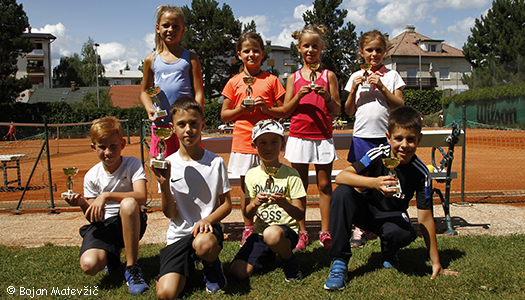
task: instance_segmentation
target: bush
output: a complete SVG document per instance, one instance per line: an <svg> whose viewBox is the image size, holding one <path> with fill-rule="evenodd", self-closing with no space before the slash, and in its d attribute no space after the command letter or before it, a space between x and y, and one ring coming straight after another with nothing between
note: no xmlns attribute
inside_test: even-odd
<svg viewBox="0 0 525 300"><path fill-rule="evenodd" d="M443 104L447 105L451 103L461 104L470 102L475 101L491 101L499 99L515 99L521 97L525 97L525 86L524 82L519 84L509 84L501 86L495 87L489 87L478 89L468 90L462 93L458 94L448 97L443 98Z"/></svg>
<svg viewBox="0 0 525 300"><path fill-rule="evenodd" d="M418 110L421 114L427 115L438 112L442 109L441 100L442 95L442 91L438 90L430 91L432 90L415 90L409 89L403 91L403 94L405 105L412 107Z"/></svg>

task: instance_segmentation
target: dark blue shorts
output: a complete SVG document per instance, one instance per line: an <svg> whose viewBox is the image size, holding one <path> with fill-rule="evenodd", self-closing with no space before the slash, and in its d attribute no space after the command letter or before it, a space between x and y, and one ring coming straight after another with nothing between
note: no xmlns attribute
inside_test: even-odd
<svg viewBox="0 0 525 300"><path fill-rule="evenodd" d="M112 267L120 265L120 257L121 249L125 247L122 232L122 223L119 215L104 220L100 222L96 222L83 226L78 230L83 239L82 245L80 251L79 258L86 251L90 249L101 249L107 252L108 265ZM147 225L147 214L141 211L140 214L140 239L144 235Z"/></svg>
<svg viewBox="0 0 525 300"><path fill-rule="evenodd" d="M348 157L347 160L352 163L357 161L361 159L369 150L376 147L380 145L387 144L388 142L386 138L366 138L352 137L352 143L348 153Z"/></svg>
<svg viewBox="0 0 525 300"><path fill-rule="evenodd" d="M168 273L175 273L180 274L188 278L192 276L195 270L195 261L200 259L196 255L192 245L194 239L193 235L190 234L171 244L160 250L160 271L158 277L159 278ZM217 240L221 249L224 237L221 224L213 224L213 233Z"/></svg>
<svg viewBox="0 0 525 300"><path fill-rule="evenodd" d="M275 261L277 255L272 251L270 250L268 246L264 241L262 234L256 234L254 233L248 237L245 243L239 251L235 257L233 261L237 260L241 260L246 262L254 267L256 273L264 268L263 267ZM291 241L291 251L296 247L299 237L297 233L289 227L285 225L277 225L285 231L285 237Z"/></svg>

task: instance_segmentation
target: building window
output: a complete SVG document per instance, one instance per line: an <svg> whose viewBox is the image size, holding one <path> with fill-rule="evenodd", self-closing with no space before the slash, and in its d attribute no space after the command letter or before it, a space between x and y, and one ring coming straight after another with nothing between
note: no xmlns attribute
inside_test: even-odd
<svg viewBox="0 0 525 300"><path fill-rule="evenodd" d="M430 52L434 53L437 52L436 47L436 45L434 44L430 44L429 47L429 52Z"/></svg>
<svg viewBox="0 0 525 300"><path fill-rule="evenodd" d="M440 69L440 80L448 80L450 79L449 74L449 69L447 68L442 68L444 69Z"/></svg>
<svg viewBox="0 0 525 300"><path fill-rule="evenodd" d="M38 43L34 43L34 49L39 49L39 50L43 49L43 44L41 43L36 42Z"/></svg>
<svg viewBox="0 0 525 300"><path fill-rule="evenodd" d="M415 68L407 68L407 77L410 78L416 78L417 76L417 69Z"/></svg>

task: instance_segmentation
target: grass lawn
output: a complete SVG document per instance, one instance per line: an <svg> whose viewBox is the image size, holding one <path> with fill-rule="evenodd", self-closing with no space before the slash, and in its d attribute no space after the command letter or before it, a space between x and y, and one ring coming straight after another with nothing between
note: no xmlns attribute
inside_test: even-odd
<svg viewBox="0 0 525 300"><path fill-rule="evenodd" d="M341 292L324 291L322 287L329 273L330 259L326 252L317 242L296 253L301 262L304 280L286 284L279 259L264 272L253 276L248 280L240 282L228 276L229 266L239 248L239 242L226 242L220 256L229 282L224 294L208 295L203 287L201 265L198 264L195 276L190 280L181 298L190 299L327 299L525 299L525 235L514 235L503 237L485 236L437 237L442 266L460 272L459 276L439 276L434 280L430 280L431 269L426 248L423 239L419 238L409 246L399 251L398 256L401 266L397 269L383 269L379 268L381 259L379 240L369 241L364 248L355 250L349 266L350 274L346 289ZM83 274L78 264L78 248L52 246L33 249L0 246L0 299L29 299L34 296L39 299L155 299L155 278L159 269L159 251L164 245L141 245L139 252L139 261L150 287L149 291L141 295L130 296L122 275L106 276L101 272L94 277ZM14 287L12 296L8 293Z"/></svg>

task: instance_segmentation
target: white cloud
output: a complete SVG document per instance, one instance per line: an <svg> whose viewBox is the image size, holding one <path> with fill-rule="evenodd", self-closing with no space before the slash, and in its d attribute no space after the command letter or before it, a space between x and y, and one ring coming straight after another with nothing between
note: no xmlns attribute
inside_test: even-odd
<svg viewBox="0 0 525 300"><path fill-rule="evenodd" d="M491 0L441 0L443 1L438 1L434 2L435 7L440 9L445 8L451 8L455 10L464 10L472 8L481 8L491 3L493 1Z"/></svg>
<svg viewBox="0 0 525 300"><path fill-rule="evenodd" d="M78 37L74 37L66 34L67 30L65 26L61 23L53 25L48 24L41 28L32 28L32 33L49 33L53 34L56 38L56 40L52 42L51 47L52 65L54 66L58 64L61 57L66 56L70 56L75 53L79 53L82 45L82 41Z"/></svg>
<svg viewBox="0 0 525 300"><path fill-rule="evenodd" d="M239 21L243 22L243 26L249 24L252 20L255 21L257 28L256 28L259 33L264 34L262 35L267 34L270 30L270 25L268 22L268 16L262 15L257 15L253 16L239 17Z"/></svg>
<svg viewBox="0 0 525 300"><path fill-rule="evenodd" d="M155 33L149 33L144 36L143 41L147 49L149 49L148 53L149 52L151 52L155 47Z"/></svg>
<svg viewBox="0 0 525 300"><path fill-rule="evenodd" d="M299 20L303 20L302 15L308 10L312 11L313 9L313 4L309 6L302 4L296 7L295 7L293 16L294 18Z"/></svg>

